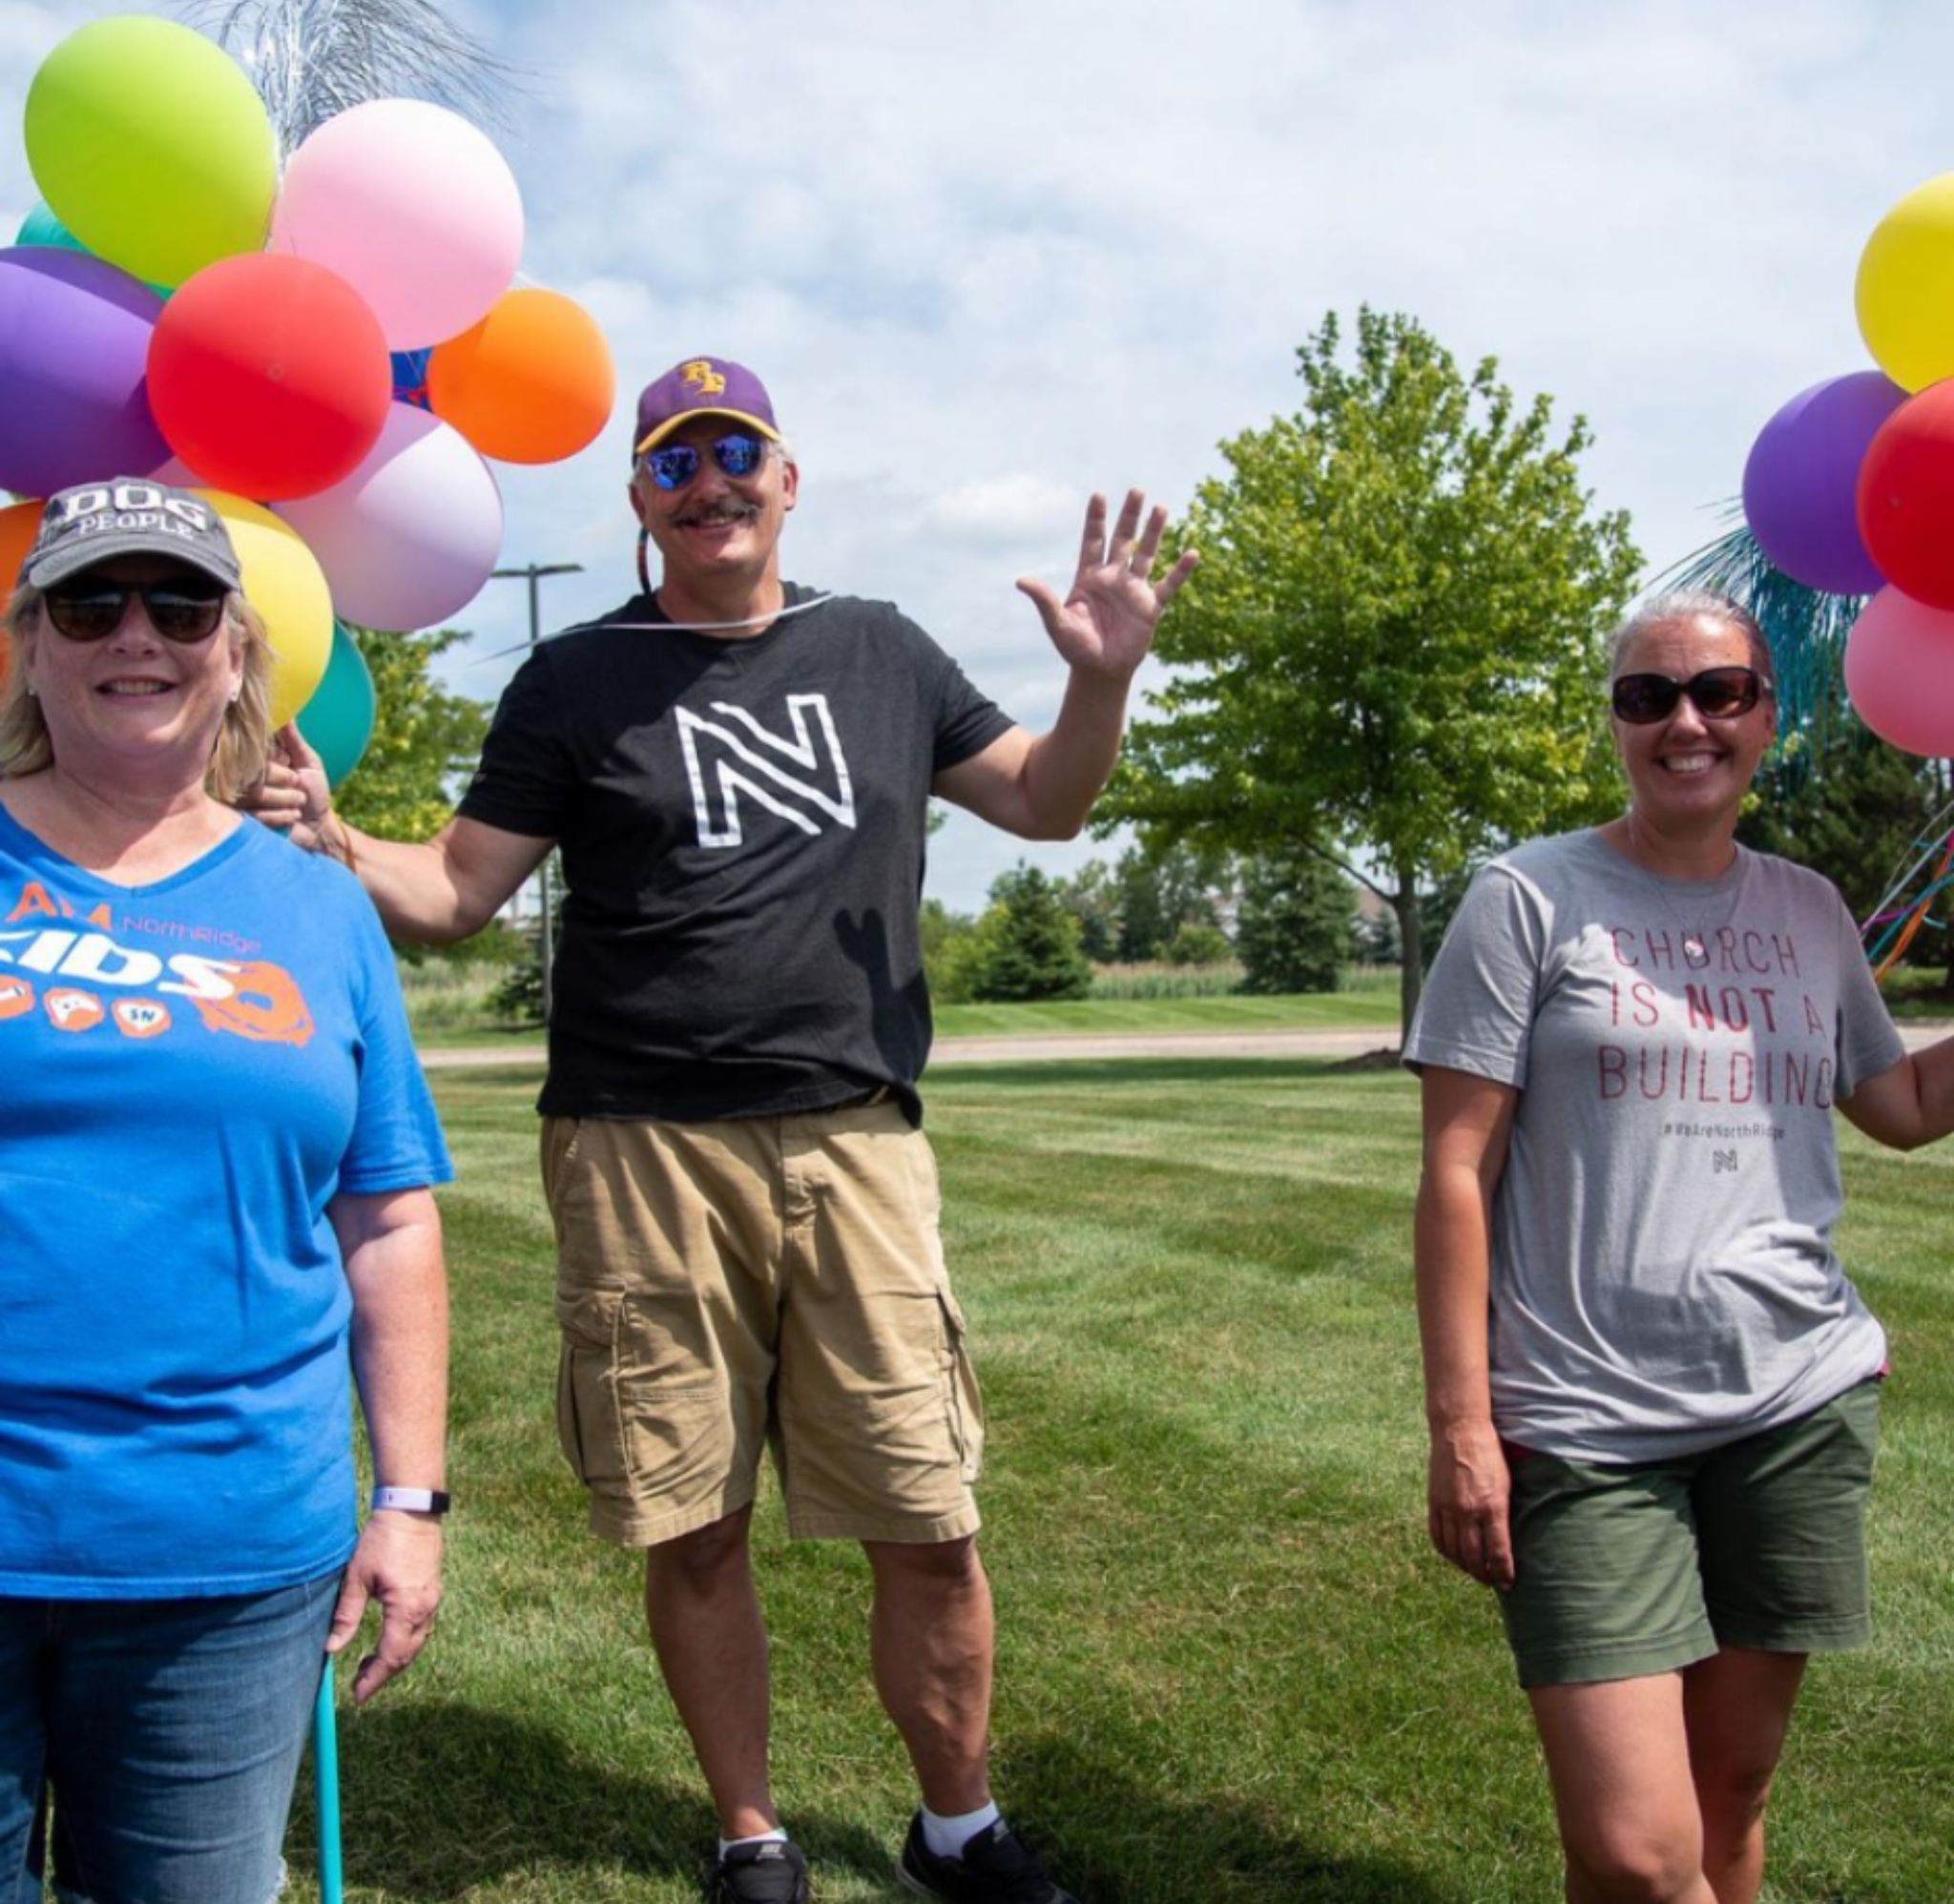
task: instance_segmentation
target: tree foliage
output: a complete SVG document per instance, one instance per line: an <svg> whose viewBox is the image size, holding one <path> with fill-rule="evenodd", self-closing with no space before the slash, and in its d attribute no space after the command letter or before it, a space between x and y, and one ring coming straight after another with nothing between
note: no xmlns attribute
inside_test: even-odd
<svg viewBox="0 0 1954 1904"><path fill-rule="evenodd" d="M436 658L468 637L462 630L403 633L357 630L352 632L374 680L377 712L373 735L360 764L334 794L335 804L350 823L384 838L423 839L437 832L451 814L459 777L471 769L479 754L490 710L487 703L446 692L435 680L431 667Z"/></svg>
<svg viewBox="0 0 1954 1904"><path fill-rule="evenodd" d="M1597 511L1575 462L1591 439L1581 417L1558 432L1547 395L1523 405L1486 358L1468 376L1413 318L1360 310L1350 362L1334 314L1298 353L1304 406L1221 445L1229 475L1204 483L1172 544L1200 548L1204 563L1160 627L1155 651L1174 671L1134 727L1101 822L1138 822L1146 835L1290 857L1309 848L1331 854L1393 905L1405 949L1404 1010L1414 1007L1420 977L1417 890L1508 840L1596 818L1619 800L1600 704L1604 631L1627 604L1640 561L1623 513Z"/></svg>
<svg viewBox="0 0 1954 1904"><path fill-rule="evenodd" d="M1023 863L995 880L990 890L991 904L979 925L979 942L970 970L971 996L982 1002L1002 1002L1083 998L1091 991L1091 966L1081 948L1078 923L1066 909L1054 881L1039 869Z"/></svg>

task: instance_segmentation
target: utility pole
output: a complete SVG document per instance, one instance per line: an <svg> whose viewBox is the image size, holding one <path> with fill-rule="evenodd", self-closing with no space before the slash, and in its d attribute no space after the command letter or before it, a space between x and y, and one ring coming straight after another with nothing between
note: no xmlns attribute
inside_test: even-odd
<svg viewBox="0 0 1954 1904"><path fill-rule="evenodd" d="M553 851L544 858L540 870L541 919L539 936L541 977L546 1024L553 1004L553 916L551 864ZM532 653L540 638L539 584L543 576L582 571L582 565L571 563L496 569L490 572L494 579L525 578L528 584L529 620L529 647Z"/></svg>

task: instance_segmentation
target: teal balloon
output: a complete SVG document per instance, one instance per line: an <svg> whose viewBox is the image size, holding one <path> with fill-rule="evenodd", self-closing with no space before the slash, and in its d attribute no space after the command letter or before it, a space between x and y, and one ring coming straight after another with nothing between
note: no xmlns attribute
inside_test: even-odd
<svg viewBox="0 0 1954 1904"><path fill-rule="evenodd" d="M376 693L370 671L353 636L344 625L336 621L327 667L316 691L298 714L297 723L304 739L321 755L330 786L336 790L358 765L371 740L377 711Z"/></svg>
<svg viewBox="0 0 1954 1904"><path fill-rule="evenodd" d="M62 223L44 201L37 201L22 222L14 241L17 245L53 247L81 251L88 249Z"/></svg>
<svg viewBox="0 0 1954 1904"><path fill-rule="evenodd" d="M38 201L23 220L14 241L15 245L64 249L87 254L89 248L61 222L45 201ZM166 300L171 295L174 287L153 284L148 287Z"/></svg>

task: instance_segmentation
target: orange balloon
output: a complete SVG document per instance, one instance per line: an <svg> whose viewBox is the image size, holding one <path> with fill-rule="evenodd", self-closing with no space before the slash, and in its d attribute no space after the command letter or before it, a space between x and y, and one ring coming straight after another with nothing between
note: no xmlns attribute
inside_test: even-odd
<svg viewBox="0 0 1954 1904"><path fill-rule="evenodd" d="M43 499L16 503L0 508L0 613L4 611L18 579L18 572L33 542L45 507Z"/></svg>
<svg viewBox="0 0 1954 1904"><path fill-rule="evenodd" d="M432 349L427 371L428 406L486 457L519 464L546 464L572 455L592 442L608 423L614 402L615 375L610 352L598 325L577 302L560 294L535 287L508 291L477 325Z"/></svg>

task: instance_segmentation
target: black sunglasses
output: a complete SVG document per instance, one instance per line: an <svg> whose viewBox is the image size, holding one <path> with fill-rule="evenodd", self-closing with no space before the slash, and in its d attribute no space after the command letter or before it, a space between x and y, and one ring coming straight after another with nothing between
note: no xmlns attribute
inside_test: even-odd
<svg viewBox="0 0 1954 1904"><path fill-rule="evenodd" d="M1773 681L1747 666L1722 666L1705 670L1684 682L1655 672L1617 676L1612 685L1612 709L1616 717L1631 725L1653 724L1673 715L1684 695L1706 719L1733 719L1754 710L1763 693L1776 691Z"/></svg>
<svg viewBox="0 0 1954 1904"><path fill-rule="evenodd" d="M225 599L223 592L197 592L178 581L141 585L94 582L71 590L51 590L43 596L49 620L60 635L76 642L97 642L114 634L121 626L132 599L139 597L154 632L170 642L188 645L207 640L222 622Z"/></svg>
<svg viewBox="0 0 1954 1904"><path fill-rule="evenodd" d="M690 445L671 445L655 448L642 455L641 466L659 488L675 491L690 483L698 473L701 462L699 449ZM730 478L747 478L758 472L765 459L768 445L750 433L734 432L715 440L708 446L718 468Z"/></svg>

